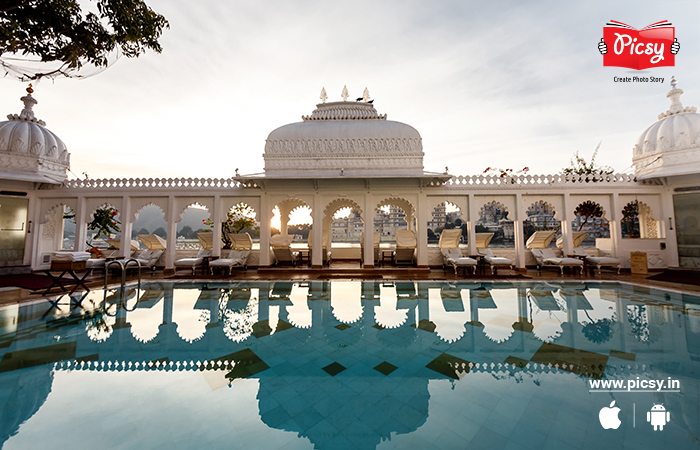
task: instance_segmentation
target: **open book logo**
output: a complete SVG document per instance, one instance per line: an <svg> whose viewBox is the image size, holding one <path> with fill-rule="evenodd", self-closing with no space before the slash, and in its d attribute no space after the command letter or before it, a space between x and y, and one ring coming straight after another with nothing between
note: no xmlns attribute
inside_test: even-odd
<svg viewBox="0 0 700 450"><path fill-rule="evenodd" d="M681 47L675 37L675 28L666 20L649 25L640 30L634 28L621 22L611 20L604 27L603 38L598 45L599 50L604 56L604 66L623 67L638 70L642 70L654 67L675 66L675 55Z"/></svg>

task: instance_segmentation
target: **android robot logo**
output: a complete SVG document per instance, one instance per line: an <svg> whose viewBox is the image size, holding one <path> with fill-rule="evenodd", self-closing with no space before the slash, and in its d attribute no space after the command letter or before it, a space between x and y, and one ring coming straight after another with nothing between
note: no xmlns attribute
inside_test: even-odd
<svg viewBox="0 0 700 450"><path fill-rule="evenodd" d="M666 411L666 410L662 404L654 404L650 411L647 412L647 422L650 422L653 426L655 431L659 430L663 431L664 426L670 421L670 412Z"/></svg>

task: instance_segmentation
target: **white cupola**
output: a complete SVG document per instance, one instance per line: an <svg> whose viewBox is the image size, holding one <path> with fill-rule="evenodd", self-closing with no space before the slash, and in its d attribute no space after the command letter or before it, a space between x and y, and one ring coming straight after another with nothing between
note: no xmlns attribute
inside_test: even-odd
<svg viewBox="0 0 700 450"><path fill-rule="evenodd" d="M70 156L64 143L52 132L45 127L45 122L36 118L32 108L38 103L32 96L33 88L29 85L26 96L21 97L24 107L20 114L11 114L7 116L9 120L0 122L0 159L2 163L0 170L0 178L10 180L27 181L54 184L60 184L67 178L67 171L70 165Z"/></svg>
<svg viewBox="0 0 700 450"><path fill-rule="evenodd" d="M679 99L684 91L676 87L677 82L673 76L671 82L672 88L666 95L671 101L670 109L658 116L659 120L644 131L639 138L633 148L633 161L635 174L638 179L645 179L692 174L700 173L700 114L696 113L697 107L684 107Z"/></svg>

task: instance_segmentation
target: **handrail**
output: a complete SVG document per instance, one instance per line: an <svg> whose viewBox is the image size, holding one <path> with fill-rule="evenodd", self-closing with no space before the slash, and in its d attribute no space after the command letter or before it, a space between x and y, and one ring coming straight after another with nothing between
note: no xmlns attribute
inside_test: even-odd
<svg viewBox="0 0 700 450"><path fill-rule="evenodd" d="M130 258L127 260L114 260L110 261L105 264L105 276L103 302L106 302L106 296L108 283L109 267L113 264L117 264L121 271L120 301L119 299L120 304L125 305L124 301L126 278L126 272L130 263L136 263L138 270L137 293L137 298L140 294L141 274L141 261L134 258ZM107 311L106 307L104 311Z"/></svg>

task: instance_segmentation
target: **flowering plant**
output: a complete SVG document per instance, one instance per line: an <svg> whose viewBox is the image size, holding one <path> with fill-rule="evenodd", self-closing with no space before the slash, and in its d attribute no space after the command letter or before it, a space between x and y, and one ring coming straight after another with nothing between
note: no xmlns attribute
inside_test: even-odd
<svg viewBox="0 0 700 450"><path fill-rule="evenodd" d="M88 225L88 230L94 231L97 230L97 232L93 237L93 239L98 239L102 236L108 237L109 235L120 231L120 221L115 217L118 215L118 211L114 208L106 204L96 209L93 215L93 220ZM75 213L71 212L66 212L63 216L64 219L75 220Z"/></svg>
<svg viewBox="0 0 700 450"><path fill-rule="evenodd" d="M603 208L598 203L588 200L583 202L576 207L575 214L584 217L584 221L579 225L579 232L587 222L590 217L598 218L602 217L604 212Z"/></svg>
<svg viewBox="0 0 700 450"><path fill-rule="evenodd" d="M529 171L529 167L525 167L517 172L510 168L504 169L492 167L487 167L483 172L483 174L490 174L499 175L500 178L503 179L503 183L506 184L510 183L512 184L516 182L515 175L524 175Z"/></svg>
<svg viewBox="0 0 700 450"><path fill-rule="evenodd" d="M254 236L259 235L259 226L256 226L253 216L253 211L250 207L242 205L235 205L228 213L225 221L221 223L221 238L223 245L223 249L231 249L233 243L229 235L240 233L248 230ZM213 228L214 222L209 218L203 220L203 224Z"/></svg>

